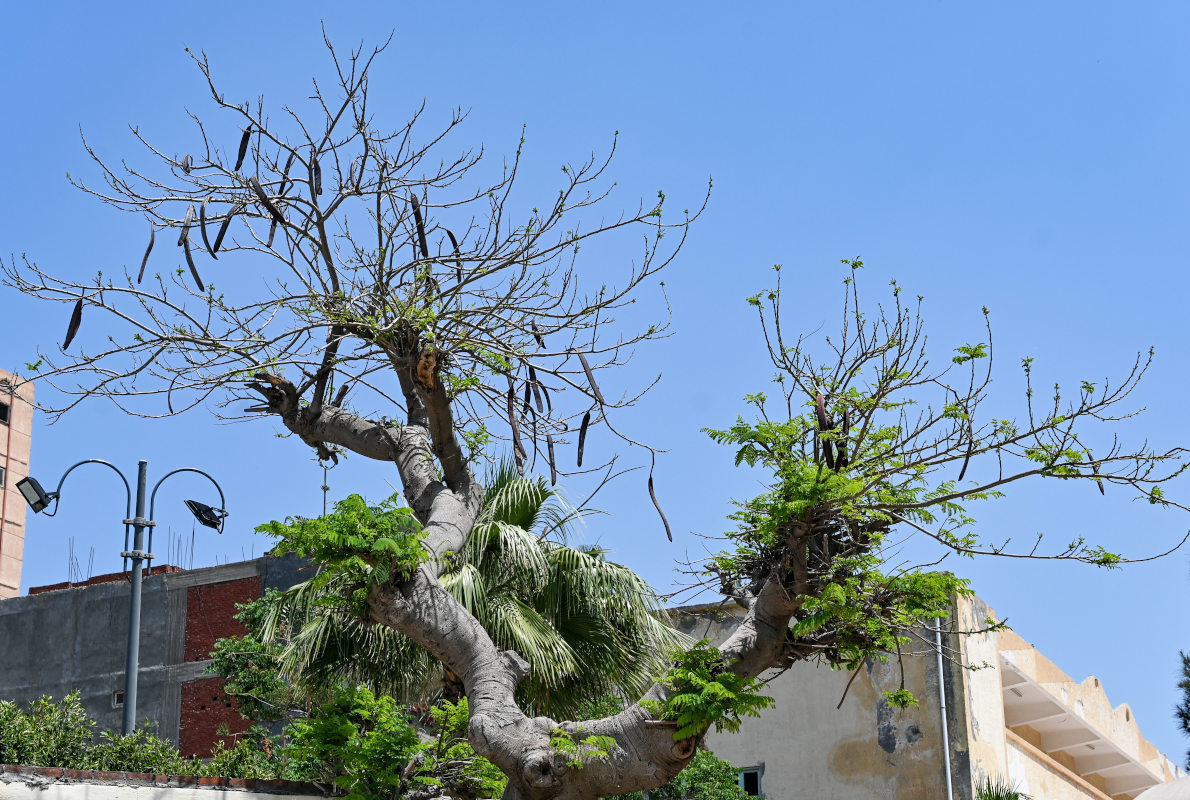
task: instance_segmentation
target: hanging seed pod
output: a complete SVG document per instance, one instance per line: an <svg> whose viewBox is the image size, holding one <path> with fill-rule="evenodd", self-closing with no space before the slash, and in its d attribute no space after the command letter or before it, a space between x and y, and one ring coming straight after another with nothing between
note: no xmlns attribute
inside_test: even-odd
<svg viewBox="0 0 1190 800"><path fill-rule="evenodd" d="M239 172L247 152L251 134L251 126L244 129L239 145L236 162L233 171Z"/></svg>
<svg viewBox="0 0 1190 800"><path fill-rule="evenodd" d="M967 468L972 455L975 448L975 444L973 436L973 431L969 422L968 427L968 433L969 445L958 478L959 483L964 479ZM1102 490L1102 486L1100 486L1101 492Z"/></svg>
<svg viewBox="0 0 1190 800"><path fill-rule="evenodd" d="M669 524L656 496L654 489L653 475L651 468L648 480L648 491L654 505L663 523L669 541L672 542L673 538Z"/></svg>
<svg viewBox="0 0 1190 800"><path fill-rule="evenodd" d="M74 307L69 321L65 339L62 347L63 351L67 350L75 337L81 324L82 311L83 307L83 299L79 298Z"/></svg>
<svg viewBox="0 0 1190 800"><path fill-rule="evenodd" d="M527 414L531 411L531 406L530 402L531 396L531 382L527 381L525 384L523 402L523 409L522 413Z"/></svg>
<svg viewBox="0 0 1190 800"><path fill-rule="evenodd" d="M312 145L309 166L309 183L311 188L311 192L315 195L322 195L322 174L320 165L318 161L315 148Z"/></svg>
<svg viewBox="0 0 1190 800"><path fill-rule="evenodd" d="M1105 489L1103 480L1099 477L1095 478L1099 492L1105 496ZM1092 471L1098 477L1100 473L1099 468L1097 463L1092 463Z"/></svg>
<svg viewBox="0 0 1190 800"><path fill-rule="evenodd" d="M455 257L457 282L461 284L463 280L462 262L460 257L459 244L453 232L448 229L444 230L451 241L453 249L453 253Z"/></svg>
<svg viewBox="0 0 1190 800"><path fill-rule="evenodd" d="M581 468L585 445L585 440L591 417L590 411L587 411L583 418L580 428L577 451L577 466Z"/></svg>
<svg viewBox="0 0 1190 800"><path fill-rule="evenodd" d="M237 204L229 211L220 226L211 252L213 256L220 248L231 221L235 214L242 210L242 205Z"/></svg>
<svg viewBox="0 0 1190 800"><path fill-rule="evenodd" d="M848 438L850 426L850 422L849 409L844 409L841 434L840 440L836 443L837 451L837 455L836 460L838 469L843 470L848 464L847 454Z"/></svg>
<svg viewBox="0 0 1190 800"><path fill-rule="evenodd" d="M200 206L199 211L199 219L201 236L205 247L212 258L217 260L217 257L208 238L206 218L206 211L210 198L206 198Z"/></svg>
<svg viewBox="0 0 1190 800"><path fill-rule="evenodd" d="M519 466L526 460L526 453L521 442L519 427L516 415L515 402L515 387L512 379L509 375L508 380L507 407L508 415L511 429L515 456Z"/></svg>
<svg viewBox="0 0 1190 800"><path fill-rule="evenodd" d="M575 351L581 363L587 378L594 397L600 405L604 405L604 399L595 381L593 373L585 356L581 351Z"/></svg>
<svg viewBox="0 0 1190 800"><path fill-rule="evenodd" d="M538 414L544 412L542 397L534 368L530 365L528 368L529 376L529 383L531 386Z"/></svg>
<svg viewBox="0 0 1190 800"><path fill-rule="evenodd" d="M551 485L556 485L557 479L556 465L554 447L552 436L546 434L548 459L550 468L551 480Z"/></svg>
<svg viewBox="0 0 1190 800"><path fill-rule="evenodd" d="M282 175L281 186L278 193L282 195L286 193L292 184L288 178L289 172L296 155L294 151L290 150L286 161L282 170Z"/></svg>
<svg viewBox="0 0 1190 800"><path fill-rule="evenodd" d="M544 396L545 403L549 414L552 414L552 402L551 402L548 390L544 384L540 384L541 391Z"/></svg>
<svg viewBox="0 0 1190 800"><path fill-rule="evenodd" d="M827 431L830 427L825 408L825 399L822 393L818 393L815 398L815 403L817 422L819 431Z"/></svg>
<svg viewBox="0 0 1190 800"><path fill-rule="evenodd" d="M189 204L182 225L182 227L177 244L181 246L188 241L189 229L195 217L195 209L193 204Z"/></svg>
<svg viewBox="0 0 1190 800"><path fill-rule="evenodd" d="M180 165L185 174L190 175L192 168L192 158L191 154L186 154L183 158Z"/></svg>
<svg viewBox="0 0 1190 800"><path fill-rule="evenodd" d="M198 287L199 291L205 291L205 287L199 275L192 257L189 239L187 239L183 246L185 257L191 273Z"/></svg>
<svg viewBox="0 0 1190 800"><path fill-rule="evenodd" d="M415 194L411 194L410 198L421 255L423 259L429 259L428 246L423 217L421 211L420 202Z"/></svg>
<svg viewBox="0 0 1190 800"><path fill-rule="evenodd" d="M151 222L150 233L150 239L142 260L137 280L138 285L142 281L147 263L155 242L155 227Z"/></svg>
<svg viewBox="0 0 1190 800"><path fill-rule="evenodd" d="M531 329L535 339L538 345L543 349L545 348L544 340L539 331L534 321L531 321Z"/></svg>
<svg viewBox="0 0 1190 800"><path fill-rule="evenodd" d="M266 247L271 248L273 243L276 231L277 226L277 222L274 218L270 225L269 234L266 241Z"/></svg>
<svg viewBox="0 0 1190 800"><path fill-rule="evenodd" d="M278 222L284 223L284 218L279 211L266 194L256 177L250 177L249 183L261 204L274 220Z"/></svg>

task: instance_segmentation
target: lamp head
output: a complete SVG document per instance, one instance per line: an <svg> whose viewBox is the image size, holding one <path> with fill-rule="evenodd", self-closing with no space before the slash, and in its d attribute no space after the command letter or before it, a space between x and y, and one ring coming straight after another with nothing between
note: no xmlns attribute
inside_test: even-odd
<svg viewBox="0 0 1190 800"><path fill-rule="evenodd" d="M224 509L218 509L194 500L185 500L184 503L194 516L199 523L207 527L214 529L219 532L222 532L223 524L224 519L229 515Z"/></svg>
<svg viewBox="0 0 1190 800"><path fill-rule="evenodd" d="M16 486L32 510L36 513L43 511L55 499L55 495L46 492L35 478L31 476L18 481Z"/></svg>

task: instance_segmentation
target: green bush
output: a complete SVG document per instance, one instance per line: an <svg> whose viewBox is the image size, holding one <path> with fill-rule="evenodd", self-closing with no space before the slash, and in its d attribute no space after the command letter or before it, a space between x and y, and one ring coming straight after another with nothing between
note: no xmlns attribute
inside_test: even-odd
<svg viewBox="0 0 1190 800"><path fill-rule="evenodd" d="M125 736L108 731L101 732L99 742L91 747L85 757L82 768L110 771L122 771L174 775L186 774L194 769L195 763L183 758L171 741L158 737L144 728Z"/></svg>
<svg viewBox="0 0 1190 800"><path fill-rule="evenodd" d="M80 702L80 693L75 691L56 703L47 695L31 703L25 712L9 701L0 702L0 763L40 766L70 766L75 769L84 761L91 744L95 722L88 717Z"/></svg>

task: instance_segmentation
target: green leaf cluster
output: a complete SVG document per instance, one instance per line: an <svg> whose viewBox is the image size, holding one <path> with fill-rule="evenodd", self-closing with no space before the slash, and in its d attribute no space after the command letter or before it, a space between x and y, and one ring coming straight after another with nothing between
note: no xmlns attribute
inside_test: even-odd
<svg viewBox="0 0 1190 800"><path fill-rule="evenodd" d="M759 716L759 711L774 706L772 698L759 694L760 683L757 679L742 677L730 671L721 653L705 639L688 649L674 653L675 665L658 679L671 691L665 701L643 700L640 705L664 720L674 721L677 726L672 738L679 740L699 736L714 723L716 730L738 731L744 716Z"/></svg>
<svg viewBox="0 0 1190 800"><path fill-rule="evenodd" d="M706 750L700 749L682 772L662 787L649 790L648 795L651 800L748 800L750 796L739 786L739 769ZM616 796L615 800L642 800L642 792Z"/></svg>
<svg viewBox="0 0 1190 800"><path fill-rule="evenodd" d="M369 506L361 496L353 494L335 504L335 513L314 519L290 518L284 522L272 521L256 528L256 532L268 534L280 540L274 552L279 555L294 552L323 566L314 583L325 583L339 576L349 576L354 585L349 598L360 615L365 612L368 587L375 582L383 583L393 578L406 579L427 557L421 542L421 527L409 508L401 506L396 495L375 506Z"/></svg>
<svg viewBox="0 0 1190 800"><path fill-rule="evenodd" d="M572 733L561 728L554 728L551 732L550 746L559 754L565 758L568 766L580 770L590 761L608 757L609 751L615 748L616 742L613 736L593 735L582 736L585 731L580 724L576 732Z"/></svg>

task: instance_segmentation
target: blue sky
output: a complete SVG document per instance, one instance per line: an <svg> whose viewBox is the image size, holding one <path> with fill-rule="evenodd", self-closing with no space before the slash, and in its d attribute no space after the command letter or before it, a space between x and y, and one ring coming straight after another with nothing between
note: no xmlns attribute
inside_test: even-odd
<svg viewBox="0 0 1190 800"><path fill-rule="evenodd" d="M424 98L430 120L444 119L455 105L471 110L457 144L484 145L494 161L512 153L526 125L526 186L550 197L559 165L606 149L619 130L613 205L629 208L663 188L676 208L698 204L709 176L716 182L709 206L667 279L676 335L640 352L621 389L661 372L662 383L623 421L669 453L660 460L656 484L679 541L667 544L637 472L606 491L585 536L608 546L660 588L671 586L673 561L700 557L700 534L725 531L732 501L758 493L760 476L732 468L732 456L699 433L745 412L742 395L766 388L770 373L745 296L770 285L772 264L783 263L792 328L829 330L837 318L842 257L863 257L866 295L882 299L889 278L924 298L928 330L938 358L981 335L980 307L991 308L999 365L995 394L1004 417L1019 413L1021 356L1033 356L1040 385L1116 375L1152 344L1159 358L1135 400L1149 411L1124 427L1126 437L1185 444L1187 245L1190 58L1183 41L1190 10L1185 4L1080 2L764 4L730 12L723 4L627 4L287 3L283 5L209 2L204 4L23 4L7 9L0 54L6 114L0 138L6 190L0 198L0 254L32 257L52 272L81 276L138 265L144 222L103 207L70 187L64 176L97 177L79 142L79 126L107 157L140 157L126 125L133 123L172 152L194 140L183 109L207 113L203 84L183 48L205 49L229 97L301 105L315 76L329 76L318 21L343 48L396 35L373 75L373 110L398 125ZM947 559L1012 626L1074 677L1100 676L1113 702L1129 702L1148 737L1175 759L1187 749L1172 720L1178 649L1190 648L1188 552L1111 573L1080 565ZM51 485L73 461L107 457L132 475L138 458L149 460L152 479L182 465L207 469L225 486L232 515L223 537L198 530L195 565L259 554L270 545L250 529L268 519L320 511L322 472L299 442L278 439L271 421L223 426L201 411L176 419L143 422L97 399L35 433L33 472ZM1089 486L1040 483L975 512L988 533L1024 541L1043 531L1058 543L1081 535L1140 556L1166 549L1190 529L1190 516L1139 505L1118 490L1103 499ZM116 478L91 467L71 475L58 518L29 521L24 587L65 580L70 539L85 571L92 546L96 573L119 569L122 507ZM11 370L60 340L70 311L0 289L0 361ZM159 539L191 539L183 497L210 498L200 479L174 478L158 496ZM352 459L330 473L331 495L387 496L394 472ZM583 269L614 274L632 254L596 251ZM925 558L929 548L909 543L904 558Z"/></svg>

